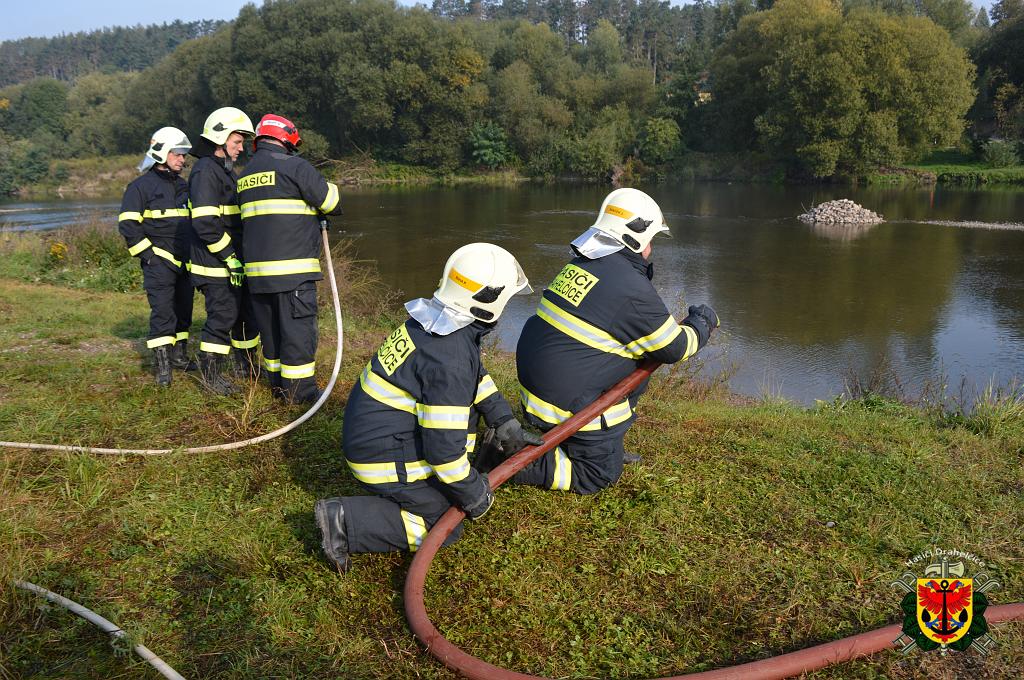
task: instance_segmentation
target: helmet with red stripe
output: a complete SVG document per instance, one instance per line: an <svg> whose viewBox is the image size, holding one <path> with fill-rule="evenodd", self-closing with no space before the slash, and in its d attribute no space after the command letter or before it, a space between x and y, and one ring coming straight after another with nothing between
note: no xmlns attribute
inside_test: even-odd
<svg viewBox="0 0 1024 680"><path fill-rule="evenodd" d="M261 137L269 137L278 140L291 150L297 149L301 144L301 139L296 126L288 119L275 114L265 114L255 128L256 145Z"/></svg>

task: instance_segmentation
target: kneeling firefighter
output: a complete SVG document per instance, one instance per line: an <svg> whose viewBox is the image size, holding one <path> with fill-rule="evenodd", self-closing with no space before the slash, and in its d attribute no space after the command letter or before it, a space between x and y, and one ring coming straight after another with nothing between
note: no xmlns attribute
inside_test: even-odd
<svg viewBox="0 0 1024 680"><path fill-rule="evenodd" d="M191 261L190 268L194 283L204 295L207 319L203 329L198 357L203 383L210 391L225 396L239 391L223 374L229 355L234 347L238 376L243 377L255 376L255 352L260 339L251 320L244 281L240 210L237 203L235 174L232 167L244 148L245 139L254 135L253 124L245 113L234 107L223 107L208 115L199 143L192 151L198 159L189 177L192 228Z"/></svg>
<svg viewBox="0 0 1024 680"><path fill-rule="evenodd" d="M635 370L642 359L650 358L667 365L690 357L706 344L720 320L708 305L692 306L681 325L674 320L652 284L651 241L656 234L669 232L660 208L648 194L627 187L608 194L592 227L571 243L576 256L563 268L543 294L537 313L527 320L517 346L517 366L522 402L528 422L545 431L568 419ZM624 452L624 437L635 418L637 401L646 387L646 382L622 402L611 407L564 442L513 477L512 482L583 494L594 493L618 480L625 460L640 458Z"/></svg>
<svg viewBox="0 0 1024 680"><path fill-rule="evenodd" d="M321 395L315 380L315 359L318 337L316 281L322 279L320 260L320 216L341 214L338 186L328 182L309 162L297 155L301 140L298 130L288 119L267 113L257 125L254 144L256 151L237 183L243 228L243 245L246 256L245 273L249 288L254 321L260 334L265 369L274 395L295 403L314 403Z"/></svg>
<svg viewBox="0 0 1024 680"><path fill-rule="evenodd" d="M470 466L469 455L474 450L479 416L496 429L497 441L508 451L517 451L527 444L540 444L540 437L524 431L483 366L480 355L480 339L492 330L510 297L531 292L526 276L513 256L497 245L476 242L459 248L448 260L433 299L418 299L405 304L410 318L387 337L353 388L346 407L343 428L343 451L354 477L374 496L321 499L314 506L325 555L341 571L347 570L349 553L416 550L431 527L453 504L462 508L471 519L479 519L495 500L485 475ZM456 530L445 544L456 541L461 530Z"/></svg>
<svg viewBox="0 0 1024 680"><path fill-rule="evenodd" d="M118 219L118 229L126 241L130 255L139 257L143 275L144 285L151 311L147 348L153 350L156 382L162 386L170 386L172 379L172 367L183 370L191 369L188 357L187 344L193 309L193 288L184 264L187 259L189 234L188 184L179 176L191 144L185 133L175 127L164 127L154 133L146 155L138 168L145 173L128 185L124 194Z"/></svg>

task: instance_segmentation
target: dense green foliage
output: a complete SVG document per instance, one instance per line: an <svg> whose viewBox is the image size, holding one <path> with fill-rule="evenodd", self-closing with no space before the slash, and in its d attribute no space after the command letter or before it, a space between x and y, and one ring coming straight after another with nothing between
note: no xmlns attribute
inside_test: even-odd
<svg viewBox="0 0 1024 680"><path fill-rule="evenodd" d="M598 180L619 173L666 172L691 165L687 152L759 151L795 178L865 173L872 168L914 160L920 153L959 142L972 96L972 67L966 48L980 67L979 98L971 114L973 134L1019 140L1024 123L1018 6L1021 0L1004 0L993 7L993 26L965 0L782 0L717 0L674 6L663 0L587 1L435 0L431 9L399 7L393 0L282 0L244 7L235 20L219 28L207 22L54 38L47 49L62 52L78 38L110 43L101 58L92 53L72 78L62 71L0 89L0 191L9 192L37 176L40 163L99 154L140 153L153 130L170 123L196 136L207 113L222 105L237 105L256 118L270 110L292 117L301 127L311 159L358 157L428 168L443 175L461 169L512 169L531 176L575 175ZM166 39L167 56L139 73L123 54L138 36L150 36L138 64L157 53L153 30Z"/></svg>

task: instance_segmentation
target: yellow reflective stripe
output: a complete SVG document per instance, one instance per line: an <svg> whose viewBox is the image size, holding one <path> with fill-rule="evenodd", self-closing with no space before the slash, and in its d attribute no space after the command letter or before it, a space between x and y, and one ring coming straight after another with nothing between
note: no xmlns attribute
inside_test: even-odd
<svg viewBox="0 0 1024 680"><path fill-rule="evenodd" d="M251 277L276 276L305 273L317 273L321 271L320 262L315 258L298 259L274 261L252 262L245 263L245 275Z"/></svg>
<svg viewBox="0 0 1024 680"><path fill-rule="evenodd" d="M553 425L557 425L572 417L573 413L558 407L534 395L525 388L520 387L521 401L525 411L545 422ZM608 408L602 414L605 418L605 424L609 427L625 421L633 414L628 398ZM579 431L593 431L602 429L601 416L598 416L582 427Z"/></svg>
<svg viewBox="0 0 1024 680"><path fill-rule="evenodd" d="M176 341L187 340L189 337L189 332L185 331L183 332L178 332L176 335Z"/></svg>
<svg viewBox="0 0 1024 680"><path fill-rule="evenodd" d="M226 355L230 353L230 346L216 343L206 342L200 342L200 351Z"/></svg>
<svg viewBox="0 0 1024 680"><path fill-rule="evenodd" d="M213 268L207 267L193 263L189 263L188 268L192 273L211 277L227 278L229 275L229 271L225 268Z"/></svg>
<svg viewBox="0 0 1024 680"><path fill-rule="evenodd" d="M143 218L141 213L133 211L127 211L125 212L121 212L118 217L118 221L133 221L142 222Z"/></svg>
<svg viewBox="0 0 1024 680"><path fill-rule="evenodd" d="M396 466L394 462L386 463L355 463L345 459L348 465L357 479L368 484L374 484L394 482L399 482Z"/></svg>
<svg viewBox="0 0 1024 680"><path fill-rule="evenodd" d="M558 490L567 491L571 490L572 468L572 462L560 447L556 447L554 453L554 462L555 466L551 490Z"/></svg>
<svg viewBox="0 0 1024 680"><path fill-rule="evenodd" d="M421 544L428 532L425 520L420 516L401 510L401 515L406 532L407 541L411 552L415 552Z"/></svg>
<svg viewBox="0 0 1024 680"><path fill-rule="evenodd" d="M170 208L172 209L158 210L147 210L142 213L143 218L148 219L159 219L177 217L188 217L191 211L187 208Z"/></svg>
<svg viewBox="0 0 1024 680"><path fill-rule="evenodd" d="M491 377L489 375L485 375L479 382L478 387L474 401L474 404L478 404L490 396L497 392L497 388Z"/></svg>
<svg viewBox="0 0 1024 680"><path fill-rule="evenodd" d="M618 341L609 334L561 309L546 299L542 299L536 314L541 318L565 334L586 345L598 350L631 359L641 358L642 353L636 354L629 351Z"/></svg>
<svg viewBox="0 0 1024 680"><path fill-rule="evenodd" d="M328 213L336 207L339 201L339 192L338 188L335 184L328 182L328 192L326 197L320 207L320 211L324 213Z"/></svg>
<svg viewBox="0 0 1024 680"><path fill-rule="evenodd" d="M156 338L147 341L146 346L151 349L161 346L167 345L171 345L175 344L175 338L172 336L164 336Z"/></svg>
<svg viewBox="0 0 1024 680"><path fill-rule="evenodd" d="M238 349L251 349L257 347L261 338L258 334L255 338L248 340L237 340L233 338L231 340L231 345Z"/></svg>
<svg viewBox="0 0 1024 680"><path fill-rule="evenodd" d="M236 215L240 214L240 209L238 205L220 205L222 215Z"/></svg>
<svg viewBox="0 0 1024 680"><path fill-rule="evenodd" d="M369 363L360 376L360 384L364 392L374 399L389 407L412 414L416 414L416 401L413 395L395 386L373 373Z"/></svg>
<svg viewBox="0 0 1024 680"><path fill-rule="evenodd" d="M681 327L687 336L687 347L684 353L683 360L687 359L695 353L699 347L699 337L696 331L688 325L684 324Z"/></svg>
<svg viewBox="0 0 1024 680"><path fill-rule="evenodd" d="M678 335L683 332L681 328L670 315L669 318L655 331L626 345L626 350L635 353L641 353L652 352L662 348L673 342Z"/></svg>
<svg viewBox="0 0 1024 680"><path fill-rule="evenodd" d="M206 246L211 253L216 253L222 250L231 243L231 237L226 231L217 242Z"/></svg>
<svg viewBox="0 0 1024 680"><path fill-rule="evenodd" d="M270 372L276 373L281 371L281 364L279 360L271 359L263 358L263 365L266 370Z"/></svg>
<svg viewBox="0 0 1024 680"><path fill-rule="evenodd" d="M205 217L216 217L221 215L221 208L218 206L203 206L199 207L191 207L191 216L193 219Z"/></svg>
<svg viewBox="0 0 1024 680"><path fill-rule="evenodd" d="M148 238L144 238L133 246L129 248L129 253L131 256L135 256L151 246L152 244Z"/></svg>
<svg viewBox="0 0 1024 680"><path fill-rule="evenodd" d="M477 439L477 433L467 433L466 453L474 453Z"/></svg>
<svg viewBox="0 0 1024 680"><path fill-rule="evenodd" d="M415 408L418 422L421 427L436 429L458 429L465 430L469 427L470 406L433 405L418 403Z"/></svg>
<svg viewBox="0 0 1024 680"><path fill-rule="evenodd" d="M293 365L281 364L281 377L294 380L305 378L313 377L315 373L315 362L311 362L303 365Z"/></svg>
<svg viewBox="0 0 1024 680"><path fill-rule="evenodd" d="M433 476L434 471L427 461L423 460L404 463L407 482L419 481Z"/></svg>
<svg viewBox="0 0 1024 680"><path fill-rule="evenodd" d="M240 204L240 213L243 220L256 216L267 215L316 215L317 211L301 199L267 199Z"/></svg>
<svg viewBox="0 0 1024 680"><path fill-rule="evenodd" d="M454 461L438 465L432 465L433 470L441 481L447 484L455 483L464 480L469 476L471 469L467 453L465 453Z"/></svg>
<svg viewBox="0 0 1024 680"><path fill-rule="evenodd" d="M157 255L171 262L177 266L180 267L182 263L174 257L171 253L159 247L153 246L153 252Z"/></svg>

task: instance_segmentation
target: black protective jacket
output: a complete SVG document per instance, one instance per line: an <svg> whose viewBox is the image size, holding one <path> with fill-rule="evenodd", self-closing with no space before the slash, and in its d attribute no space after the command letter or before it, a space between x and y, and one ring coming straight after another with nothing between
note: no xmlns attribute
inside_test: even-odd
<svg viewBox="0 0 1024 680"><path fill-rule="evenodd" d="M675 322L652 284L653 268L640 255L625 249L597 259L578 256L566 265L544 292L536 314L527 320L517 346L517 368L527 420L544 430L567 419L635 370L642 358L651 358L662 363L674 363L692 355L709 340L706 323ZM632 421L636 398L631 398L611 407L579 431L585 433L625 429Z"/></svg>
<svg viewBox="0 0 1024 680"><path fill-rule="evenodd" d="M470 467L468 455L474 450L479 417L483 416L488 425L497 426L512 418L511 408L483 367L480 356L480 340L493 327L478 321L443 337L429 333L416 321L411 318L390 334L366 367L350 395L345 411L343 430L344 454L356 478L377 488L381 485L399 485L436 476L450 491L450 499L462 508L474 504L487 490L486 483L477 471Z"/></svg>
<svg viewBox="0 0 1024 680"><path fill-rule="evenodd" d="M245 254L245 271L250 291L257 294L276 293L293 290L306 281L322 279L319 257L321 240L319 214L341 214L338 186L327 182L308 161L269 143L262 143L236 183L243 224L243 246Z"/></svg>
<svg viewBox="0 0 1024 680"><path fill-rule="evenodd" d="M225 159L206 154L197 161L189 176L189 186L192 227L190 251L192 280L197 286L209 283L229 284L229 273L223 261L235 254L241 259L241 222L237 203L234 173L225 166Z"/></svg>
<svg viewBox="0 0 1024 680"><path fill-rule="evenodd" d="M188 200L188 185L178 174L153 167L128 185L124 194L118 219L118 229L126 241L130 255L148 257L150 252L168 262L172 267L181 270L188 258L189 221Z"/></svg>

